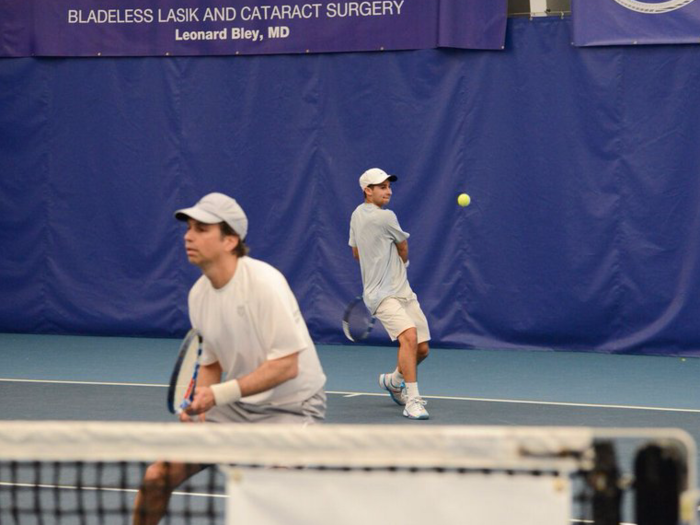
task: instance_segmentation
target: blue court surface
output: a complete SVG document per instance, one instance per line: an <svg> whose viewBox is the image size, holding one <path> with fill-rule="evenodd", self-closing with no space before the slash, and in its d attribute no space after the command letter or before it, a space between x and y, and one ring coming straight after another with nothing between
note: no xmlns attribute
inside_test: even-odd
<svg viewBox="0 0 700 525"><path fill-rule="evenodd" d="M394 369L396 351L393 347L340 346L318 346L319 354L327 376L328 423L440 425L534 425L628 427L675 427L687 430L697 441L700 436L700 399L693 393L700 370L700 359L534 351L496 351L432 349L430 357L419 367L419 383L422 395L427 399L431 420L417 423L402 418L401 410L377 387L378 374ZM0 390L4 404L1 419L168 421L172 419L165 407L166 383L180 343L174 339L113 338L0 334Z"/></svg>
<svg viewBox="0 0 700 525"><path fill-rule="evenodd" d="M394 369L396 351L393 347L343 346L318 346L318 351L328 379L328 423L386 425L571 426L633 428L681 428L700 442L700 401L694 394L695 379L700 372L700 359L538 351L502 351L435 349L419 369L419 384L431 416L429 421L410 421L403 417L401 411L377 385L378 374ZM181 341L174 339L115 338L0 334L0 393L4 402L0 420L175 421L166 408L167 381ZM631 465L632 450L620 450L623 471Z"/></svg>

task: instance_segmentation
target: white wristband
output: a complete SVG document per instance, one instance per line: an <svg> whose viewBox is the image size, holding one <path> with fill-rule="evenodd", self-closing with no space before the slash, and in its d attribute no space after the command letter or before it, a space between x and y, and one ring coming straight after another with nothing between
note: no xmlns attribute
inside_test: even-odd
<svg viewBox="0 0 700 525"><path fill-rule="evenodd" d="M410 264L410 260L408 260L403 264L405 264L405 268L408 268Z"/></svg>
<svg viewBox="0 0 700 525"><path fill-rule="evenodd" d="M211 389L214 396L215 405L218 406L229 404L240 400L242 396L240 387L238 381L234 379L226 382L211 385Z"/></svg>

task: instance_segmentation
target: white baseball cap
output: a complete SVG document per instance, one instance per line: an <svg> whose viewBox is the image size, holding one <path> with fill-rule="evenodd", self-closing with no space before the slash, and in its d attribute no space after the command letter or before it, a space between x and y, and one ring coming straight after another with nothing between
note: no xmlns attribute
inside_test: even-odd
<svg viewBox="0 0 700 525"><path fill-rule="evenodd" d="M223 222L227 223L243 240L246 237L248 228L248 220L243 210L235 199L221 193L210 193L201 198L193 207L177 210L174 215L177 220L186 221L189 217L205 224L213 224Z"/></svg>
<svg viewBox="0 0 700 525"><path fill-rule="evenodd" d="M396 176L387 174L386 172L381 169L377 168L371 168L366 171L360 176L359 181L360 187L364 190L367 186L371 185L380 184L385 181L388 180L393 182L397 180Z"/></svg>

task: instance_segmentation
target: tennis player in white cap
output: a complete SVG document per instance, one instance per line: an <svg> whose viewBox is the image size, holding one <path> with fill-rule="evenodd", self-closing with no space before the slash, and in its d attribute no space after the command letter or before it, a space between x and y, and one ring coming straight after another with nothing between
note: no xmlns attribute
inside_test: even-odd
<svg viewBox="0 0 700 525"><path fill-rule="evenodd" d="M408 265L408 233L402 230L394 212L386 209L392 194L391 183L398 178L376 167L363 172L359 180L365 201L355 209L351 217L349 242L354 258L359 260L363 283L363 299L370 312L383 324L393 342L399 340L397 367L394 372L379 375L379 386L388 391L393 401L404 407L403 414L407 418L420 420L429 418L424 399L420 396L417 380L417 365L428 356L430 335L427 320L408 281L406 269Z"/></svg>
<svg viewBox="0 0 700 525"><path fill-rule="evenodd" d="M175 218L188 224L183 242L189 262L200 268L203 274L190 290L188 304L191 324L201 332L203 340L202 360L193 403L181 417L185 422L197 414L199 420L209 422L310 424L324 420L326 410L325 377L313 343L295 297L283 275L269 264L249 257L245 241L248 229L248 220L243 210L233 198L220 193L209 193L192 207L176 211ZM156 463L148 468L137 498L134 519L135 524L156 524L164 514L171 490L206 466Z"/></svg>

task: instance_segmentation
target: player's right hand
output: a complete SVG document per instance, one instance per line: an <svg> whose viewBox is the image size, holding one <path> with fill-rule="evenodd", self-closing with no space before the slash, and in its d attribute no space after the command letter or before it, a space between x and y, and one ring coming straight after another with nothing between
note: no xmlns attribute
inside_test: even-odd
<svg viewBox="0 0 700 525"><path fill-rule="evenodd" d="M214 407L215 403L215 399L211 388L207 386L198 386L195 392L194 398L190 404L185 410L188 415L202 414Z"/></svg>

